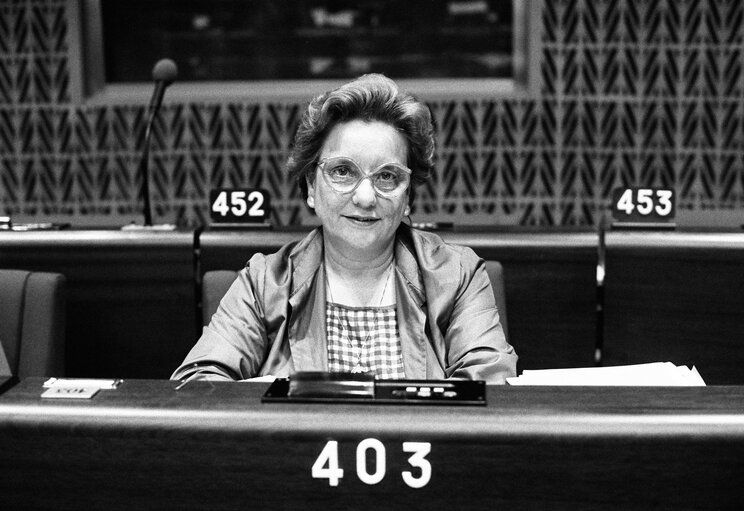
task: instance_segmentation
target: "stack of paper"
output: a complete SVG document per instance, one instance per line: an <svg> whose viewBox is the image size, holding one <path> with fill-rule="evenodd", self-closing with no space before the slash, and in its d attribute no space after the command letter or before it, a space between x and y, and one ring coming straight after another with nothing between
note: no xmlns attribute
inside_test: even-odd
<svg viewBox="0 0 744 511"><path fill-rule="evenodd" d="M706 386L704 381L694 366L690 369L685 366L676 366L670 362L657 362L653 363L621 366L536 370L524 370L519 377L507 378L507 382L511 385L533 385L616 386Z"/></svg>

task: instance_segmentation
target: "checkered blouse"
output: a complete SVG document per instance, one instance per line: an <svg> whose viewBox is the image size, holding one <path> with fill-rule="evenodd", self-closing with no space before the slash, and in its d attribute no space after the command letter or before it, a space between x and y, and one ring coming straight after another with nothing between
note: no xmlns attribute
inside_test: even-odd
<svg viewBox="0 0 744 511"><path fill-rule="evenodd" d="M375 307L353 307L327 302L326 311L326 324L328 344L328 359L330 372L372 372L379 378L389 379L396 378L405 378L400 340L398 331L395 305Z"/></svg>

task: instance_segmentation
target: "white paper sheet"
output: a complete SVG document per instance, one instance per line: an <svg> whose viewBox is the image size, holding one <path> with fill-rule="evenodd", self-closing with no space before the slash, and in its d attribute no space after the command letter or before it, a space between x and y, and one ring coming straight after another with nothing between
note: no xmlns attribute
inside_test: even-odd
<svg viewBox="0 0 744 511"><path fill-rule="evenodd" d="M696 367L690 369L685 366L676 366L670 362L656 362L652 363L620 366L535 370L525 370L519 377L507 378L507 382L511 385L517 385L616 386L706 386Z"/></svg>

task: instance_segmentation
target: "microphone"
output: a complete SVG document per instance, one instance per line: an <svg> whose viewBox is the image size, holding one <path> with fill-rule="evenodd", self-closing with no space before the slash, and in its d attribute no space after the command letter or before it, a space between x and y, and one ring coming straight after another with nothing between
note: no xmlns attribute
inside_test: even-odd
<svg viewBox="0 0 744 511"><path fill-rule="evenodd" d="M166 88L176 80L178 72L177 67L174 61L169 59L162 59L157 62L153 68L152 74L155 86L151 100L148 109L148 118L145 130L144 142L144 146L142 150L142 155L139 167L139 171L142 181L141 192L143 199L144 226L152 226L152 217L149 188L149 148L152 129L154 121L162 102Z"/></svg>

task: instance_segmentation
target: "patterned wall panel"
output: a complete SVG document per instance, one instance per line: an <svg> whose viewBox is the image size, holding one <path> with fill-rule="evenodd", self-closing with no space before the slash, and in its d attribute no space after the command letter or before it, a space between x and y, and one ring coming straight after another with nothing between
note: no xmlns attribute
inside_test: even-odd
<svg viewBox="0 0 744 511"><path fill-rule="evenodd" d="M540 9L539 87L536 95L428 100L440 128L437 170L430 183L419 189L414 219L519 225L594 225L607 206L613 187L627 185L673 186L677 191L679 206L692 214L744 210L744 2L725 0L543 0ZM73 102L70 83L76 65L73 45L77 2L70 0L0 0L0 212L17 216L66 218L76 224L91 219L113 223L139 215L138 148L145 118L145 106L122 104L95 105ZM195 225L206 222L208 189L215 187L260 186L270 191L275 206L274 221L282 224L312 221L295 187L281 171L304 105L296 101L250 102L242 101L168 103L154 127L151 155L151 187L156 221Z"/></svg>

